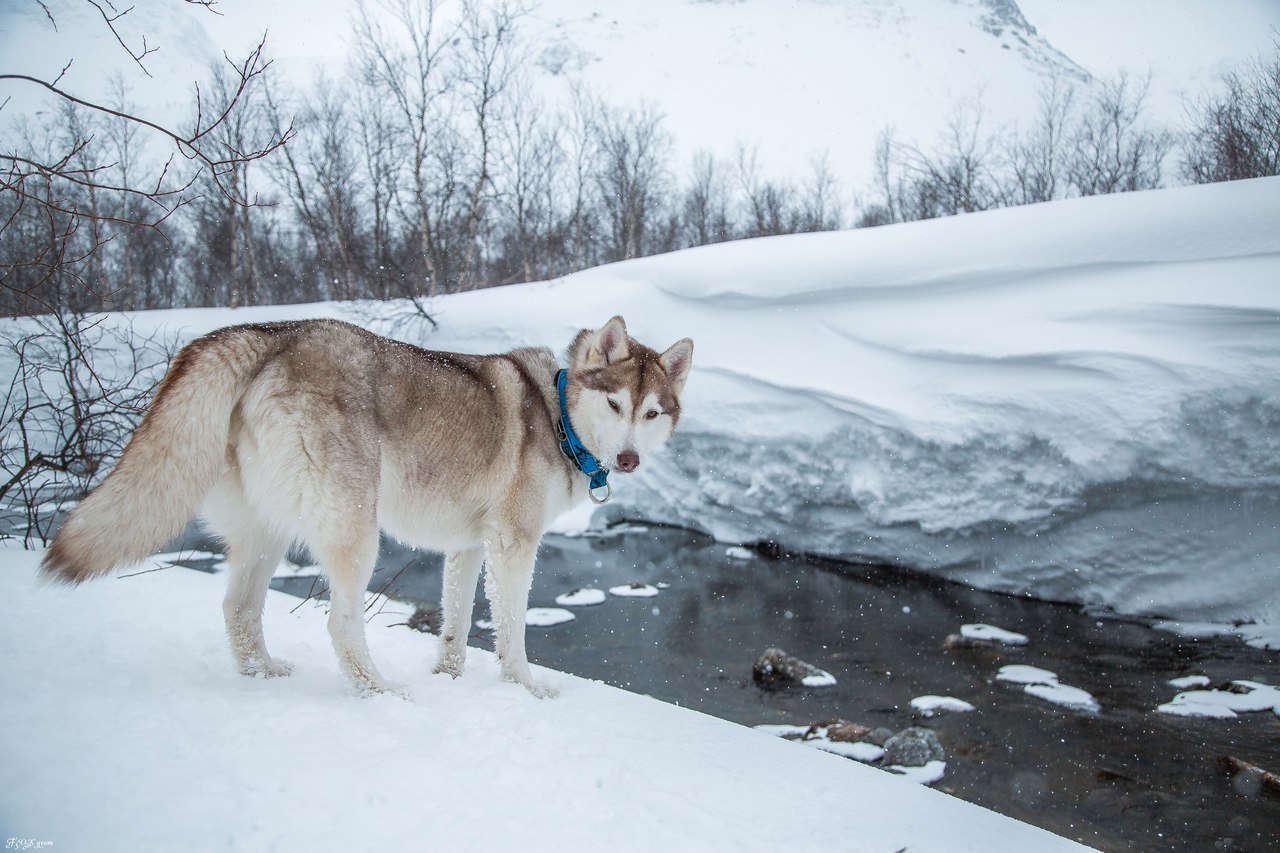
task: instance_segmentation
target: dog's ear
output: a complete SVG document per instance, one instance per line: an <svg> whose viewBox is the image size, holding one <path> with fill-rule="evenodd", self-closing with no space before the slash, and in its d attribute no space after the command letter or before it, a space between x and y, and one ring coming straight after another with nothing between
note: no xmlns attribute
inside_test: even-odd
<svg viewBox="0 0 1280 853"><path fill-rule="evenodd" d="M660 356L659 363L674 388L675 392L679 394L687 380L691 364L694 344L690 338L684 338L673 345Z"/></svg>
<svg viewBox="0 0 1280 853"><path fill-rule="evenodd" d="M588 368L597 368L623 361L630 357L630 350L625 322L621 316L615 316L591 336L585 351L584 362Z"/></svg>

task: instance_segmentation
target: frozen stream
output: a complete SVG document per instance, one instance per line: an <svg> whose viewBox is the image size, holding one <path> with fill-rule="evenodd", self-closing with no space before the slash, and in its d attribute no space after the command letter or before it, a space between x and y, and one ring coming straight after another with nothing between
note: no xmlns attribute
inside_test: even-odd
<svg viewBox="0 0 1280 853"><path fill-rule="evenodd" d="M730 555L725 546L684 530L632 528L593 538L548 537L542 548L530 606L552 607L557 596L578 588L607 589L637 581L666 587L648 599L608 596L600 605L568 608L576 618L561 625L528 628L532 661L745 724L807 724L833 717L898 730L915 723L934 729L948 754L946 777L936 786L955 795L1103 849L1263 849L1280 835L1280 795L1234 778L1222 763L1228 755L1273 771L1280 769L1280 718L1268 711L1222 720L1171 716L1154 710L1179 692L1168 680L1192 674L1205 674L1216 684L1239 678L1278 684L1277 652L1246 647L1236 638L1186 639L1133 622L1066 606L985 592L899 571L799 559ZM439 597L440 558L387 546L370 588L432 608ZM752 662L768 646L777 646L835 675L837 685L818 689L761 689L751 679ZM1019 685L994 680L999 668L1009 664L1028 664L1057 673L1063 683L1085 689L1098 700L1099 713L1072 711L1025 694ZM1027 646L948 651L943 641L966 623L987 623L1027 635ZM911 710L911 698L932 694L956 697L975 705L974 712L925 718ZM274 587L301 596L314 595L322 585L301 577L275 580ZM491 634L476 628L470 643L491 648Z"/></svg>

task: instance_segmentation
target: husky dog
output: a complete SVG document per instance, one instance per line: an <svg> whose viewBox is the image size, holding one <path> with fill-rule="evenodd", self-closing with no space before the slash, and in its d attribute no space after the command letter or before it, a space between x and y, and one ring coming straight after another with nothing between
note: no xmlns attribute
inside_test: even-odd
<svg viewBox="0 0 1280 853"><path fill-rule="evenodd" d="M303 541L329 578L331 603L328 628L341 668L361 692L404 692L384 679L370 657L364 631L364 593L374 568L381 528L404 543L446 552L442 599L444 614L437 673L462 674L477 580L484 565L502 674L541 698L555 692L532 679L525 648L525 617L537 547L546 528L561 512L587 499L608 499L608 473L636 471L644 455L670 438L680 415L680 395L691 366L693 342L686 337L661 354L631 339L620 316L595 331L581 330L569 347L566 371L546 348L521 348L505 354L483 356L427 351L338 321L316 320L233 326L204 336L180 350L115 469L69 516L42 561L43 575L73 584L143 559L177 535L196 512L229 544L230 577L223 607L231 647L242 673L287 676L290 666L268 654L260 617L271 577L291 542Z"/></svg>

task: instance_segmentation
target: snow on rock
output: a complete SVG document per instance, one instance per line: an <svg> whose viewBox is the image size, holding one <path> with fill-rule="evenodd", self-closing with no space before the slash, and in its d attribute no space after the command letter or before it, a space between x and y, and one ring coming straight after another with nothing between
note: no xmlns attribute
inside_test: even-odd
<svg viewBox="0 0 1280 853"><path fill-rule="evenodd" d="M1280 689L1262 683L1245 680L1232 681L1232 689L1194 690L1179 693L1170 702L1158 706L1157 710L1162 713L1184 716L1198 716L1220 718L1232 718L1240 714L1273 710L1280 717Z"/></svg>
<svg viewBox="0 0 1280 853"><path fill-rule="evenodd" d="M620 597L645 598L659 595L659 589L655 586L640 582L633 582L633 583L611 587L608 591L612 595Z"/></svg>
<svg viewBox="0 0 1280 853"><path fill-rule="evenodd" d="M1211 681L1206 675L1195 674L1172 679L1168 681L1170 685L1180 689L1186 688L1207 686L1211 684Z"/></svg>
<svg viewBox="0 0 1280 853"><path fill-rule="evenodd" d="M503 679L493 653L471 648L462 679L431 675L438 640L391 624L402 615L376 614L369 625L369 646L384 676L405 683L411 698L356 697L334 661L323 609L273 591L267 595L263 626L273 652L295 664L291 678L255 679L239 675L227 649L221 603L225 583L205 573L172 570L103 579L74 588L40 587L34 582L40 554L0 545L0 682L7 687L0 714L0 813L11 819L8 833L54 841L56 850L305 850L317 853L403 849L409 839L427 839L443 849L586 850L611 837L619 851L670 849L776 850L784 843L807 849L847 849L851 843L877 850L1082 850L1076 843L927 788L904 784L873 768L793 746L736 725L584 679L535 667L535 675L561 688L558 700L538 700ZM448 768L447 777L425 772L423 768Z"/></svg>
<svg viewBox="0 0 1280 853"><path fill-rule="evenodd" d="M731 546L726 549L725 554L731 558L739 560L752 560L756 555L750 550L741 546Z"/></svg>
<svg viewBox="0 0 1280 853"><path fill-rule="evenodd" d="M1024 692L1050 703L1077 710L1096 712L1100 709L1098 702L1088 691L1059 683L1057 674L1034 666L1017 664L1002 666L996 676L996 680L1024 685Z"/></svg>
<svg viewBox="0 0 1280 853"><path fill-rule="evenodd" d="M880 761L884 754L884 748L876 744L846 737L840 730L844 727L851 727L851 724L841 723L829 726L819 725L803 726L768 724L757 725L752 728L786 739L796 741L823 751L864 763L874 763ZM871 731L863 727L852 727L864 733Z"/></svg>
<svg viewBox="0 0 1280 853"><path fill-rule="evenodd" d="M765 650L753 665L752 676L757 683L768 685L794 683L813 688L834 686L837 682L833 675L789 654L779 648L770 648Z"/></svg>
<svg viewBox="0 0 1280 853"><path fill-rule="evenodd" d="M1072 709L1093 712L1099 711L1099 705L1096 699L1088 692L1082 689L1057 683L1049 684L1032 683L1024 685L1024 692L1051 703Z"/></svg>
<svg viewBox="0 0 1280 853"><path fill-rule="evenodd" d="M1019 684L1058 684L1058 675L1048 670L1028 665L1014 664L1001 667L996 676L996 680Z"/></svg>
<svg viewBox="0 0 1280 853"><path fill-rule="evenodd" d="M570 611L560 608L538 607L530 607L526 613L526 625L533 627L550 627L572 621L576 618Z"/></svg>
<svg viewBox="0 0 1280 853"><path fill-rule="evenodd" d="M859 741L855 742L835 741L818 738L810 738L801 742L824 751L864 763L873 763L881 760L884 754L884 749L874 744Z"/></svg>
<svg viewBox="0 0 1280 853"><path fill-rule="evenodd" d="M932 785L941 780L945 774L946 764L945 760L932 760L921 766L888 765L884 768L890 772L922 786Z"/></svg>
<svg viewBox="0 0 1280 853"><path fill-rule="evenodd" d="M1028 639L1025 635L1007 630L995 626L980 624L966 624L961 626L961 636L968 639L985 641L1007 645L1015 645L1019 646L1028 644Z"/></svg>
<svg viewBox="0 0 1280 853"><path fill-rule="evenodd" d="M927 728L912 726L901 731L889 738L884 745L885 752L884 763L888 766L899 766L920 767L936 760L945 760L945 752L935 732Z"/></svg>
<svg viewBox="0 0 1280 853"><path fill-rule="evenodd" d="M606 600L606 594L601 590L593 588L578 588L557 596L554 603L563 607L573 607L599 605Z"/></svg>
<svg viewBox="0 0 1280 853"><path fill-rule="evenodd" d="M950 696L925 695L911 699L910 705L926 717L930 717L945 713L960 713L974 711L974 706L969 702Z"/></svg>

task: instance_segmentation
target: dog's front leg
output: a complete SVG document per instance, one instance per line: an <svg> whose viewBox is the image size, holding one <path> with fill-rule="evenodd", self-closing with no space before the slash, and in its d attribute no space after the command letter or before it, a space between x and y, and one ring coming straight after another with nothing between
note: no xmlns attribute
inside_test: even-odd
<svg viewBox="0 0 1280 853"><path fill-rule="evenodd" d="M528 663L525 642L526 616L529 595L536 556L537 538L517 539L504 534L489 543L486 576L486 591L496 629L496 649L504 679L524 685L536 698L550 698L558 694L554 688L534 681Z"/></svg>

